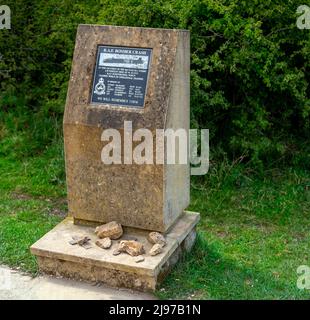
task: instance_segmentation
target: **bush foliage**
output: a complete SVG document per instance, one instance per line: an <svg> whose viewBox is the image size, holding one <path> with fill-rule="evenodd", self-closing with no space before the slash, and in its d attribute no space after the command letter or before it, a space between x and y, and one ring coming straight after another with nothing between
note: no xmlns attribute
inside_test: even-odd
<svg viewBox="0 0 310 320"><path fill-rule="evenodd" d="M22 142L9 136L9 132L21 132L33 145L29 152L39 152L41 148L55 139L55 128L59 130L62 116L74 47L76 28L79 23L88 23L187 29L191 30L191 118L193 127L210 128L211 149L224 150L232 159L241 156L255 164L269 164L280 159L286 162L309 165L309 149L308 144L310 129L309 69L310 63L310 30L300 30L296 27L297 9L301 0L118 0L84 1L62 0L6 0L12 11L12 30L0 30L0 74L1 82L0 139L7 142L9 147Z"/></svg>

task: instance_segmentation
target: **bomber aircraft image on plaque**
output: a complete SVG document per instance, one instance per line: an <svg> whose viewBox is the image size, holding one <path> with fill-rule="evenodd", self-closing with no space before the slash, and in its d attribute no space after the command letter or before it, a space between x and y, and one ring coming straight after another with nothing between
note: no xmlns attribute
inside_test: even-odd
<svg viewBox="0 0 310 320"><path fill-rule="evenodd" d="M151 49L122 47L106 46L98 46L96 62L93 79L93 84L91 98L91 103L103 104L120 105L131 107L136 107L140 108L144 106L144 101L146 92L148 75L151 55Z"/></svg>

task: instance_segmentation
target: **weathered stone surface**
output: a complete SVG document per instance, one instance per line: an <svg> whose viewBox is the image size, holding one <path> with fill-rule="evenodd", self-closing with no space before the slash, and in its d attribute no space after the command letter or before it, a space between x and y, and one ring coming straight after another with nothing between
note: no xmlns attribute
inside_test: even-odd
<svg viewBox="0 0 310 320"><path fill-rule="evenodd" d="M79 237L74 236L71 238L73 239L68 242L72 245L74 245L78 244L79 240Z"/></svg>
<svg viewBox="0 0 310 320"><path fill-rule="evenodd" d="M95 230L96 235L100 238L104 238L109 237L109 238L114 240L120 238L123 234L123 230L121 224L120 224L115 221L113 221L108 223L97 227Z"/></svg>
<svg viewBox="0 0 310 320"><path fill-rule="evenodd" d="M149 252L150 255L153 256L157 255L163 252L163 248L162 245L158 244L154 244L150 251Z"/></svg>
<svg viewBox="0 0 310 320"><path fill-rule="evenodd" d="M123 252L127 253L132 256L137 256L141 255L145 252L143 244L137 241L129 240L123 240L121 241L120 241L118 250L121 252Z"/></svg>
<svg viewBox="0 0 310 320"><path fill-rule="evenodd" d="M82 237L78 240L78 244L82 246L83 245L87 243L91 240L90 238L86 236L87 237Z"/></svg>
<svg viewBox="0 0 310 320"><path fill-rule="evenodd" d="M96 243L97 246L104 249L109 249L111 247L112 243L111 239L109 237L105 237L107 238L103 238L102 240L97 240Z"/></svg>
<svg viewBox="0 0 310 320"><path fill-rule="evenodd" d="M127 288L147 292L156 290L156 278L152 275L140 273L138 275L132 271L116 269L112 269L104 265L101 266L84 264L79 262L73 262L69 260L65 260L39 256L37 258L40 271L41 272L46 274L64 277L80 281L83 280L90 282L100 283L100 282L115 288ZM119 296L115 296L113 300L119 299ZM135 267L141 265L134 262Z"/></svg>
<svg viewBox="0 0 310 320"><path fill-rule="evenodd" d="M186 251L186 252L190 252L195 243L197 234L195 229L194 228L183 242L182 245L182 249Z"/></svg>
<svg viewBox="0 0 310 320"><path fill-rule="evenodd" d="M84 249L89 249L93 248L93 245L90 243L88 242L81 245Z"/></svg>
<svg viewBox="0 0 310 320"><path fill-rule="evenodd" d="M56 275L95 282L102 282L114 287L124 287L146 291L155 290L157 285L164 279L181 255L184 241L188 236L192 237L194 229L199 219L199 214L186 212L170 230L165 236L167 240L167 244L162 254L151 257L145 257L145 261L136 263L134 258L127 254L113 255L114 246L111 250L103 250L95 245L91 250L82 250L80 246L72 246L68 242L72 235L79 234L89 237L94 244L97 238L93 231L93 227L89 227L74 225L72 218L67 218L35 243L31 248L31 253L37 256L40 271ZM148 233L135 233L133 232L128 234L137 238L144 246L147 253L152 246L147 240Z"/></svg>
<svg viewBox="0 0 310 320"><path fill-rule="evenodd" d="M93 246L88 242L91 240L89 237L85 236L72 236L72 240L71 240L68 242L72 245L76 245L77 244L85 248L85 249L89 249Z"/></svg>
<svg viewBox="0 0 310 320"><path fill-rule="evenodd" d="M140 255L138 257L137 255L134 259L136 263L139 263L144 261L145 260L144 256Z"/></svg>
<svg viewBox="0 0 310 320"><path fill-rule="evenodd" d="M100 138L104 129L113 128L118 130L124 139L123 125L125 120L132 120L132 129L148 128L154 133L156 129L189 129L189 91L190 59L189 32L185 30L176 30L84 25L79 25L64 117L64 130L69 212L78 223L93 221L101 223L108 221L116 220L124 226L166 232L182 213L189 203L190 171L189 164L171 165L136 165L117 164L105 165L101 160L101 151L104 145ZM141 111L135 108L119 107L103 104L90 104L90 98L98 45L108 45L152 49L152 54L144 107Z"/></svg>
<svg viewBox="0 0 310 320"><path fill-rule="evenodd" d="M167 243L165 237L161 234L157 232L152 232L150 233L149 233L148 237L148 241L152 244L160 244L163 248Z"/></svg>

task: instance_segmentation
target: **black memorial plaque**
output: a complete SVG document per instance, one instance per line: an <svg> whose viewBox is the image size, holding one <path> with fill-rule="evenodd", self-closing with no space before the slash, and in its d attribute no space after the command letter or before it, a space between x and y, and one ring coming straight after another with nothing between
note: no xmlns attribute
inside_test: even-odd
<svg viewBox="0 0 310 320"><path fill-rule="evenodd" d="M118 105L143 108L146 91L151 54L151 49L107 46L98 46L97 58L94 72L93 83L91 98L91 103Z"/></svg>

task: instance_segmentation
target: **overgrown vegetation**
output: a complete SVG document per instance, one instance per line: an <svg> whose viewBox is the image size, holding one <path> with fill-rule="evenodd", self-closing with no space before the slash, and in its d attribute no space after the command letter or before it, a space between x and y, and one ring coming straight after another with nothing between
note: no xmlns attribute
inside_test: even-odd
<svg viewBox="0 0 310 320"><path fill-rule="evenodd" d="M191 88L192 108L192 127L210 128L212 148L224 150L231 159L244 155L244 161L250 161L259 169L275 161L279 164L291 164L309 168L309 114L310 110L309 89L310 33L306 30L299 30L296 26L296 9L301 4L299 0L234 1L200 0L104 0L98 1L54 0L46 1L8 0L7 4L12 8L12 30L2 30L0 34L1 69L1 123L9 111L16 110L14 126L23 131L29 127L29 132L9 146L15 149L15 144L31 142L31 148L25 148L27 153L32 154L39 152L55 138L50 128L62 117L74 45L76 28L79 23L90 23L169 28L184 28L191 30L192 74ZM2 130L2 139L6 132Z"/></svg>
<svg viewBox="0 0 310 320"><path fill-rule="evenodd" d="M214 299L247 298L296 299L309 297L309 293L296 289L297 267L303 264L309 265L310 174L309 117L310 108L309 91L310 31L296 29L296 10L300 3L296 0L271 1L207 0L92 0L86 1L60 0L6 0L12 11L12 30L0 30L0 78L1 82L0 103L0 262L35 273L37 269L34 258L29 254L29 246L66 215L64 163L62 137L62 119L77 25L81 23L89 23L189 29L191 33L191 126L209 128L211 140L211 169L206 176L192 178L192 200L190 209L201 212L202 218L199 227L199 240L193 252L182 261L156 294L163 298L207 298Z"/></svg>

